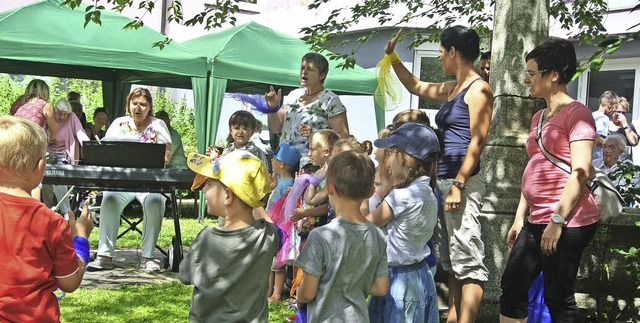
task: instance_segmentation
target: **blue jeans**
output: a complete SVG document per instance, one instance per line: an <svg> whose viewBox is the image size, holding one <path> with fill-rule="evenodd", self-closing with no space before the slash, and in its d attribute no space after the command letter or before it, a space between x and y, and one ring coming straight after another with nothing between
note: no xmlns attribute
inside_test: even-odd
<svg viewBox="0 0 640 323"><path fill-rule="evenodd" d="M368 308L370 322L386 322L390 323L411 322L439 322L439 316L435 283L430 270L425 261L410 265L393 267L389 267L390 289L389 293L385 296L381 297L372 296Z"/></svg>

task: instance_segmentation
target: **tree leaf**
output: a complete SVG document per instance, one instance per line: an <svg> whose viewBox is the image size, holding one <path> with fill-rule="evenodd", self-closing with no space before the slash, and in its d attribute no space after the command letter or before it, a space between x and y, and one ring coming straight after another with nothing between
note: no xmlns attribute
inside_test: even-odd
<svg viewBox="0 0 640 323"><path fill-rule="evenodd" d="M592 73L596 73L601 69L604 62L604 59L602 58L596 58L590 62L590 70Z"/></svg>

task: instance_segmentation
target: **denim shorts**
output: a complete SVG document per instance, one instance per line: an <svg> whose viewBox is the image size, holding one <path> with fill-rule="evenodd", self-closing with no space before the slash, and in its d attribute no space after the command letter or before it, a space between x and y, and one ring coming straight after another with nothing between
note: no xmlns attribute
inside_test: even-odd
<svg viewBox="0 0 640 323"><path fill-rule="evenodd" d="M390 288L389 293L385 296L380 297L372 296L368 308L370 322L439 322L439 315L436 290L434 280L430 270L425 261L423 261L412 265L389 267Z"/></svg>

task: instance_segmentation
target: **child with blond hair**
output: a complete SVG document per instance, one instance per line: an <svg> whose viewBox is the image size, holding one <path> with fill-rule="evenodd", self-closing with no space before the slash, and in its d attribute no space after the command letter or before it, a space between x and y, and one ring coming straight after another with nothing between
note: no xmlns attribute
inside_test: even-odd
<svg viewBox="0 0 640 323"><path fill-rule="evenodd" d="M0 230L3 234L0 244L1 273L0 280L0 321L19 322L28 322L60 321L60 312L56 296L53 292L58 288L64 292L72 292L78 288L84 275L86 265L89 261L89 247L88 238L93 226L86 205L78 221L72 215L68 224L60 214L55 213L38 200L31 197L30 193L42 180L46 166L45 155L48 140L44 130L36 124L23 118L8 116L0 116Z"/></svg>

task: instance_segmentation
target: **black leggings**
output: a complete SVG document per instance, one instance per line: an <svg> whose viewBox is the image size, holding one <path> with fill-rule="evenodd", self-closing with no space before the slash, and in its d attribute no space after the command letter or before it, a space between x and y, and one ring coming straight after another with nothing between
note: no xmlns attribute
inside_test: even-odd
<svg viewBox="0 0 640 323"><path fill-rule="evenodd" d="M556 252L550 256L544 256L541 251L540 244L541 236L546 226L525 222L523 227L513 247L501 280L502 294L500 298L500 314L511 318L520 319L528 317L528 293L529 287L542 269L544 277L544 292L545 302L550 312L553 322L580 322L579 311L575 301L575 282L582 253L595 234L597 227L597 223L581 227L566 227L562 229L562 233L558 242Z"/></svg>

